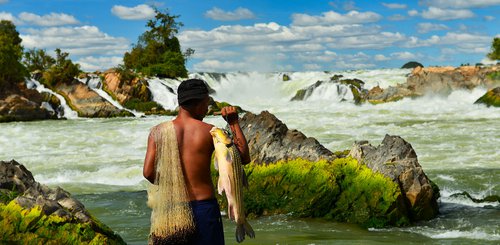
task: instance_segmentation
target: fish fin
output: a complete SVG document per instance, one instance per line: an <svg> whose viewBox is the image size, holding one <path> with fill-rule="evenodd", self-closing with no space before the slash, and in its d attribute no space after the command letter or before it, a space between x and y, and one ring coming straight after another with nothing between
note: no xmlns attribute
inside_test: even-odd
<svg viewBox="0 0 500 245"><path fill-rule="evenodd" d="M216 154L214 157L214 168L218 171L219 170L218 167L218 158Z"/></svg>
<svg viewBox="0 0 500 245"><path fill-rule="evenodd" d="M238 224L236 230L236 239L238 243L241 243L245 238L245 234L251 238L255 238L255 234L253 230L253 229L248 222L246 220L244 224Z"/></svg>
<svg viewBox="0 0 500 245"><path fill-rule="evenodd" d="M224 190L222 182L222 178L220 177L219 176L218 183L218 191L219 195L222 195L222 193Z"/></svg>
<svg viewBox="0 0 500 245"><path fill-rule="evenodd" d="M242 180L243 186L247 188L247 190L249 186L248 179L245 172L243 168L242 169Z"/></svg>

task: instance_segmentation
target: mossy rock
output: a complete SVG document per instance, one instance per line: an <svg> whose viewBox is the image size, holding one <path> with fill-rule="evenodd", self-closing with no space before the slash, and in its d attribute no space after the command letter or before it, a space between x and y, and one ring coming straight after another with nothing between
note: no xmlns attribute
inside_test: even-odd
<svg viewBox="0 0 500 245"><path fill-rule="evenodd" d="M484 104L488 106L500 107L500 87L497 87L491 90L490 90L477 100L474 104Z"/></svg>
<svg viewBox="0 0 500 245"><path fill-rule="evenodd" d="M307 90L305 89L301 89L297 91L295 95L291 100L292 101L299 101L304 100L306 93Z"/></svg>
<svg viewBox="0 0 500 245"><path fill-rule="evenodd" d="M116 234L109 228L94 218L91 222L83 223L79 223L75 220L62 217L55 214L45 215L39 206L35 206L29 210L20 207L14 199L7 204L0 203L0 241L1 244L126 244L120 236Z"/></svg>
<svg viewBox="0 0 500 245"><path fill-rule="evenodd" d="M300 159L279 162L274 164L264 165L250 164L245 167L249 183L249 188L244 190L244 197L246 212L251 217L274 214L290 214L297 217L311 217L360 224L365 227L371 227L400 226L409 224L410 219L401 204L402 196L399 186L387 177L373 171L352 158L339 158L332 161L321 160L317 162L312 162ZM226 210L227 206L225 198L219 198L222 208ZM216 179L217 173L214 173L212 178Z"/></svg>
<svg viewBox="0 0 500 245"><path fill-rule="evenodd" d="M291 80L291 79L289 75L285 74L283 74L282 79L282 81L286 81L284 82L289 81Z"/></svg>

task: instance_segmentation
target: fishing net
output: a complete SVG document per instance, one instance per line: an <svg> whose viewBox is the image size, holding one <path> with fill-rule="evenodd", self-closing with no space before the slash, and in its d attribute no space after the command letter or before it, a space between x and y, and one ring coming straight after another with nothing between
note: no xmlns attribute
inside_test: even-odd
<svg viewBox="0 0 500 245"><path fill-rule="evenodd" d="M165 122L150 129L156 145L155 164L155 171L156 175L154 184L151 184L148 190L148 206L152 208L150 237L149 244L173 244L186 242L190 235L194 232L195 228L192 211L190 205L182 168L180 161L178 146L174 126L172 122Z"/></svg>

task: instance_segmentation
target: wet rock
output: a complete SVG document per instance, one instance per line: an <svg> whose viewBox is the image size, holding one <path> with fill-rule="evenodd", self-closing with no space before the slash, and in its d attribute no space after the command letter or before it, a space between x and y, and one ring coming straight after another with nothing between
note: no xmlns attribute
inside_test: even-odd
<svg viewBox="0 0 500 245"><path fill-rule="evenodd" d="M268 111L264 111L257 115L248 111L240 120L240 125L247 140L249 147L252 160L257 163L270 163L290 159L300 158L312 161L316 161L320 159L325 159L330 160L335 158L332 152L324 147L314 138L305 136L303 133L297 130L291 130L281 121Z"/></svg>
<svg viewBox="0 0 500 245"><path fill-rule="evenodd" d="M481 97L477 100L476 100L474 104L484 104L488 106L500 107L500 87L497 87L487 92Z"/></svg>
<svg viewBox="0 0 500 245"><path fill-rule="evenodd" d="M119 109L103 98L101 96L84 84L75 80L68 84L57 84L56 90L62 94L66 99L68 103L73 110L77 111L80 117L107 117L130 116L134 116L130 112L123 110Z"/></svg>
<svg viewBox="0 0 500 245"><path fill-rule="evenodd" d="M106 226L91 216L82 203L71 197L70 193L59 187L50 188L35 181L31 172L18 162L11 160L10 162L0 161L0 220L4 221L1 225L2 231L8 231L8 243L23 244L41 244L46 243L47 239L57 244L67 244L71 243L88 244L92 241L96 244L124 244L123 240ZM18 229L22 223L26 228ZM6 242L0 236L0 243ZM41 222L30 222L37 219ZM91 236L87 234L96 234Z"/></svg>
<svg viewBox="0 0 500 245"><path fill-rule="evenodd" d="M415 220L427 220L435 217L439 213L437 201L439 197L439 189L425 174L421 166L418 161L417 156L411 145L399 136L394 136L386 135L381 144L377 148L366 142L358 142L353 145L349 155L366 165L375 172L378 172L391 179L399 185L403 194L404 194L410 215Z"/></svg>

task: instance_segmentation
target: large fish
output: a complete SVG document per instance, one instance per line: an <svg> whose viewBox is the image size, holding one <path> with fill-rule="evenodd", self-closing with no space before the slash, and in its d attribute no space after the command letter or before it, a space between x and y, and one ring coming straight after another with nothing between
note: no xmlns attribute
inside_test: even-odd
<svg viewBox="0 0 500 245"><path fill-rule="evenodd" d="M218 186L218 190L219 194L225 193L228 204L228 215L230 219L235 221L237 225L236 232L236 239L240 244L245 238L245 234L252 238L255 237L254 231L246 219L244 211L243 198L243 186L249 186L241 163L241 158L238 150L226 132L220 128L214 127L210 131L214 141L215 151L214 164L219 173Z"/></svg>

